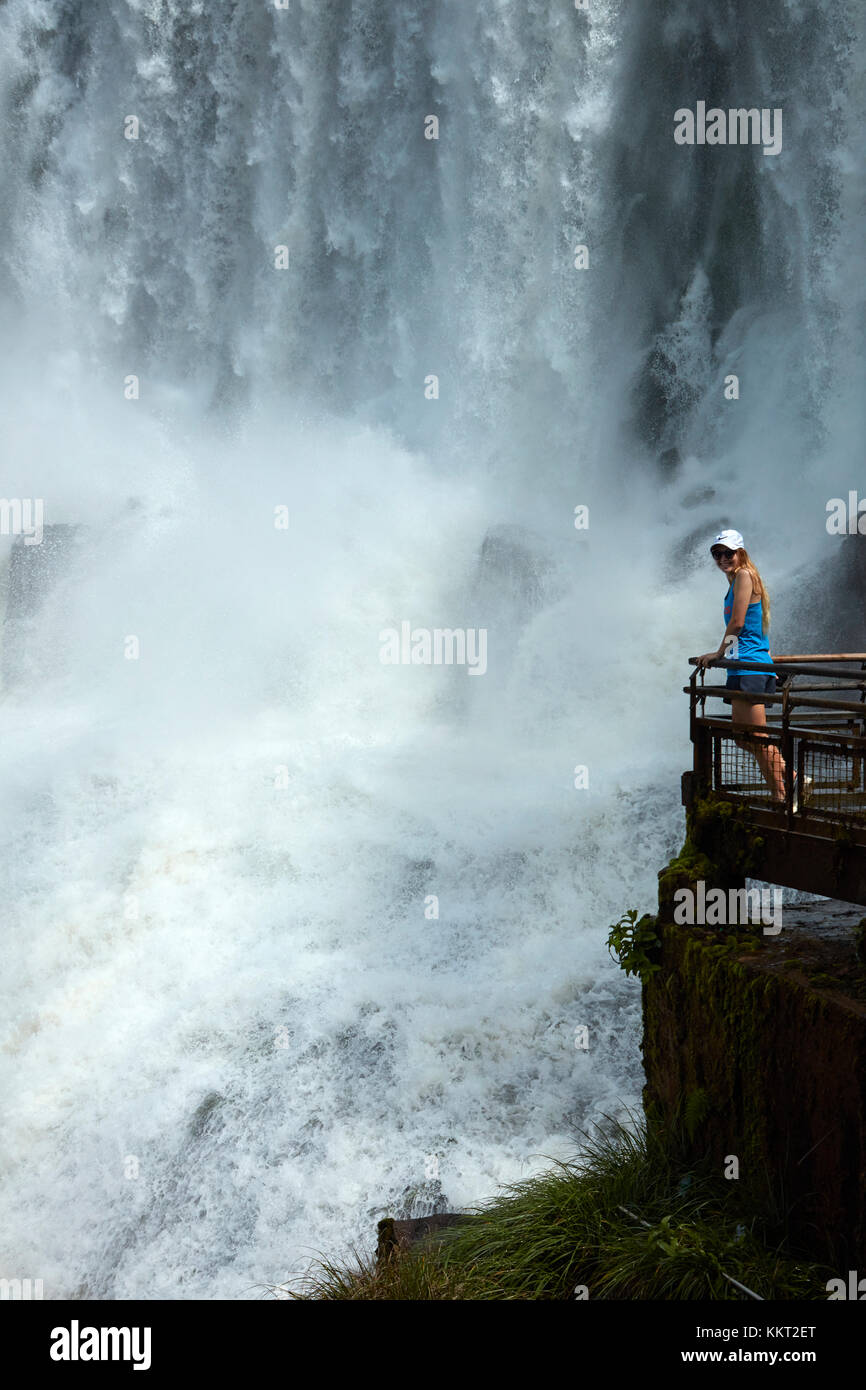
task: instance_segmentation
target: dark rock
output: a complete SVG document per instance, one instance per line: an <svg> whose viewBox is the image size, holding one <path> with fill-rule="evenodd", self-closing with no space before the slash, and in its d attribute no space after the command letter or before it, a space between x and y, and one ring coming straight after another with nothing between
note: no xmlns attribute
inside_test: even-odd
<svg viewBox="0 0 866 1390"><path fill-rule="evenodd" d="M716 494L714 488L709 486L695 488L680 499L680 505L685 509L693 508L707 503L713 500Z"/></svg>
<svg viewBox="0 0 866 1390"><path fill-rule="evenodd" d="M482 543L475 580L475 600L483 605L498 607L504 602L525 618L554 597L553 564L545 539L515 524L498 524L489 528Z"/></svg>
<svg viewBox="0 0 866 1390"><path fill-rule="evenodd" d="M438 1213L423 1217L403 1220L396 1220L390 1217L380 1220L378 1224L378 1239L376 1253L377 1263L381 1263L390 1258L396 1252L404 1252L417 1243L458 1222L460 1218L456 1213Z"/></svg>
<svg viewBox="0 0 866 1390"><path fill-rule="evenodd" d="M827 537L822 545L820 566L812 564L792 581L788 589L769 590L775 613L772 623L771 649L774 653L845 652L866 652L866 541L860 537Z"/></svg>

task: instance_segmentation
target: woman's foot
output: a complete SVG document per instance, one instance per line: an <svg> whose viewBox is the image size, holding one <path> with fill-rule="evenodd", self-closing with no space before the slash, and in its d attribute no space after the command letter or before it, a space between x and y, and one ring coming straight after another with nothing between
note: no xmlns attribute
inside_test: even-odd
<svg viewBox="0 0 866 1390"><path fill-rule="evenodd" d="M797 774L795 772L793 782L792 808L795 813L799 810L798 781ZM805 805L809 797L813 781L812 777L804 774L803 785L803 804Z"/></svg>
<svg viewBox="0 0 866 1390"><path fill-rule="evenodd" d="M794 772L792 782L792 812L797 813L800 808L798 778L798 774ZM805 775L803 781L803 804L805 805L809 798L813 782L812 777ZM780 797L773 798L773 804L780 805L784 805L784 795Z"/></svg>

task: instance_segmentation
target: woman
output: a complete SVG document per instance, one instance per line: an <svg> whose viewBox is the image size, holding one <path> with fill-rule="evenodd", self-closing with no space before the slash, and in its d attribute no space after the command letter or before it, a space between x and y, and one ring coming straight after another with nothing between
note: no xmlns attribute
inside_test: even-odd
<svg viewBox="0 0 866 1390"><path fill-rule="evenodd" d="M719 649L697 658L701 668L725 657L749 661L770 663L771 659L767 637L770 617L769 597L758 572L745 549L742 534L727 528L717 535L711 546L711 556L730 583L722 611L727 625ZM759 696L776 692L775 674L756 671L728 670L726 688L742 693L731 697L733 728L762 741L738 745L749 747L754 754L774 800L784 801L785 765L778 748L767 740L765 705Z"/></svg>

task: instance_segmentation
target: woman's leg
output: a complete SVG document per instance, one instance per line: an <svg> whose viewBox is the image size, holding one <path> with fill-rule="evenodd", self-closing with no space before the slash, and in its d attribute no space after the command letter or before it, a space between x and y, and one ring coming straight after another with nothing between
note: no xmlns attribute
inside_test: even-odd
<svg viewBox="0 0 866 1390"><path fill-rule="evenodd" d="M739 694L732 697L732 722L734 729L749 733L762 742L739 743L752 753L775 800L784 801L785 793L784 781L785 775L785 764L778 747L767 740L766 727L766 717L764 705L760 703L752 704L748 699Z"/></svg>

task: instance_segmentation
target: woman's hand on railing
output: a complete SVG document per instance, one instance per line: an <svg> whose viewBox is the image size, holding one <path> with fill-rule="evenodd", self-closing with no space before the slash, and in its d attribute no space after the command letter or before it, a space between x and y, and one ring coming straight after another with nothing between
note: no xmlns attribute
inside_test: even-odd
<svg viewBox="0 0 866 1390"><path fill-rule="evenodd" d="M718 651L715 651L701 655L697 659L697 665L702 668L705 668L712 663L722 658L721 655Z"/></svg>

